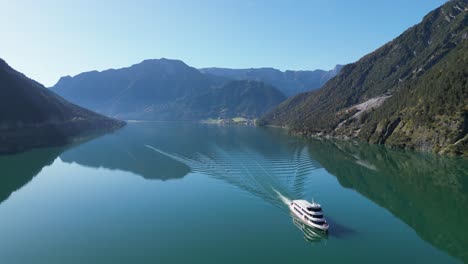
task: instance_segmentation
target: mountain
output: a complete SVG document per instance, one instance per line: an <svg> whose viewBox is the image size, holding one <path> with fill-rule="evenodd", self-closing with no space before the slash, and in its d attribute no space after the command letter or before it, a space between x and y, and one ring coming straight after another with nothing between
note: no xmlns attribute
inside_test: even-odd
<svg viewBox="0 0 468 264"><path fill-rule="evenodd" d="M106 70L101 72L95 71L82 73L74 77L62 77L52 90L67 99L77 104L107 115L124 118L143 112L148 112L147 108L153 107L152 112L162 112L178 99L188 97L193 95L207 92L212 84L211 80L194 69L177 60L160 59L162 60L147 60L127 68Z"/></svg>
<svg viewBox="0 0 468 264"><path fill-rule="evenodd" d="M11 68L4 60L0 59L0 88L2 95L0 98L0 153L10 153L20 151L31 148L64 144L74 140L78 137L82 137L115 129L124 125L124 122L102 116L68 102L43 86Z"/></svg>
<svg viewBox="0 0 468 264"><path fill-rule="evenodd" d="M468 66L468 15L468 0L452 0L431 12L418 24L410 28L393 40L354 63L344 66L339 75L332 79L319 90L300 94L287 100L260 120L258 124L286 126L290 128L292 133L307 135L321 135L357 138L370 142L400 147L445 153L468 155L468 113Z"/></svg>
<svg viewBox="0 0 468 264"><path fill-rule="evenodd" d="M306 71L282 71L272 68L262 68L240 69L216 68L203 68L199 70L204 73L236 80L251 80L264 82L276 87L288 97L303 92L314 90L319 88L323 85L330 79L337 75L343 66L341 65L336 65L336 67L329 71L322 70Z"/></svg>
<svg viewBox="0 0 468 264"><path fill-rule="evenodd" d="M227 78L202 73L198 70L178 60L157 59L155 60L146 60L130 67L114 70L86 72L73 77L64 77L51 89L65 98L77 104L91 109L103 114L123 119L156 120L196 120L221 117L225 118L242 117L255 118L270 110L286 98L276 88L258 82L240 81L233 81Z"/></svg>
<svg viewBox="0 0 468 264"><path fill-rule="evenodd" d="M186 110L193 117L190 119L213 118L218 118L243 117L252 119L261 116L267 112L272 110L280 103L286 99L284 95L274 87L261 82L260 81L230 81L218 88L214 88L211 92L194 97L187 100L184 105Z"/></svg>

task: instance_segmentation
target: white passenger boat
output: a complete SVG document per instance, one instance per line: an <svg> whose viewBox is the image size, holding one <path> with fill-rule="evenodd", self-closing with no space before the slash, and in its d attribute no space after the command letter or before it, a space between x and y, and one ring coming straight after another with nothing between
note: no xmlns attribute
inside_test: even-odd
<svg viewBox="0 0 468 264"><path fill-rule="evenodd" d="M320 204L313 202L311 203L305 200L292 200L289 206L292 213L299 219L308 226L313 227L326 232L328 231L329 226L324 217L322 209Z"/></svg>

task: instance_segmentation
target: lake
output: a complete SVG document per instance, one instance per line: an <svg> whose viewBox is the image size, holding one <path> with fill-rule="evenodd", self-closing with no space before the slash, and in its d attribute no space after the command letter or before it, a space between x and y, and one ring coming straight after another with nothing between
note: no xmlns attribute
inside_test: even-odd
<svg viewBox="0 0 468 264"><path fill-rule="evenodd" d="M67 147L35 150L15 155L0 157L0 263L299 263L322 261L326 263L459 263L468 262L468 160L400 150L393 150L375 145L359 144L347 141L306 140L288 135L283 129L179 123L129 123L126 127L113 133ZM286 204L289 199L313 199L321 204L330 226L329 235L324 235L304 227L290 215Z"/></svg>

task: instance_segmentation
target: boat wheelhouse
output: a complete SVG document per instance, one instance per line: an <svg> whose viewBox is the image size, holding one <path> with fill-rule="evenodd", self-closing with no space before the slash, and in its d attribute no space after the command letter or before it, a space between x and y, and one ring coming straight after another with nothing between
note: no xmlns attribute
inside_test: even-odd
<svg viewBox="0 0 468 264"><path fill-rule="evenodd" d="M329 227L328 223L324 217L322 209L320 204L313 202L311 203L305 200L292 200L290 204L290 209L293 214L307 225L318 229L327 232Z"/></svg>

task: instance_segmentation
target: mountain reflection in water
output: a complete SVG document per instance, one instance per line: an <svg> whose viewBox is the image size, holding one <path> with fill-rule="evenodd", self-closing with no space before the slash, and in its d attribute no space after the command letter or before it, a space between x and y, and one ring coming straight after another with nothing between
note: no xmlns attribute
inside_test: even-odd
<svg viewBox="0 0 468 264"><path fill-rule="evenodd" d="M161 180L181 178L189 172L199 172L225 181L269 201L276 206L282 204L274 190L277 190L289 197L296 198L303 197L304 185L308 179L307 175L313 170L322 167L310 157L307 148L302 142L287 136L282 130L273 130L267 131L253 127L216 127L200 124L189 124L177 123L169 125L149 123L130 124L125 128L115 133L80 146L63 153L60 157L64 162L77 163L85 166L130 171L147 179L157 179Z"/></svg>
<svg viewBox="0 0 468 264"><path fill-rule="evenodd" d="M43 167L47 166L53 163L53 162L64 149L58 148L51 148L49 149L45 149L33 150L26 152L13 155L4 156L0 156L0 167L2 171L0 179L0 205L4 200L8 199L11 194L25 185L30 181L41 171Z"/></svg>
<svg viewBox="0 0 468 264"><path fill-rule="evenodd" d="M413 228L419 236L433 245L468 263L468 162L462 158L454 158L431 154L400 150L393 150L377 145L359 144L348 141L311 140L309 144L310 156L321 164L328 172L337 177L340 184L344 187L353 189L387 210Z"/></svg>
<svg viewBox="0 0 468 264"><path fill-rule="evenodd" d="M304 239L309 242L315 243L323 241L327 239L328 238L328 234L324 232L321 232L316 229L313 228L306 225L299 219L293 214L291 212L292 221L295 226L301 231L302 231L304 235Z"/></svg>
<svg viewBox="0 0 468 264"><path fill-rule="evenodd" d="M416 152L390 149L374 145L360 144L344 141L312 140L307 141L288 136L280 129L262 129L251 127L215 127L197 124L187 124L157 125L156 124L132 124L120 131L65 152L61 157L65 162L74 162L88 166L127 170L149 179L170 179L184 177L189 171L202 173L238 187L285 211L288 209L275 190L291 199L310 198L305 196L304 189L308 182L314 184L312 172L323 167L336 178L343 187L355 190L375 203L385 208L414 229L420 237L446 252L467 262L468 231L466 223L468 216L468 170L466 160ZM330 236L340 238L352 235L355 231L328 216L330 224Z"/></svg>
<svg viewBox="0 0 468 264"><path fill-rule="evenodd" d="M409 226L421 238L437 248L463 261L468 263L468 224L468 163L466 159L446 157L409 151L393 150L379 146L353 143L348 141L306 140L289 136L281 129L267 129L251 127L221 127L197 124L138 123L131 124L119 131L76 146L64 148L36 150L16 155L0 157L0 165L3 170L0 179L0 204L9 198L12 193L26 184L46 166L52 165L59 155L61 161L94 168L127 171L150 180L181 179L191 172L203 174L216 179L276 207L289 218L289 213L286 204L288 199L310 199L314 196L327 206L326 218L330 225L329 237L321 237L320 241L324 242L329 238L346 239L364 231L356 225L345 221L343 210L352 211L340 194L345 193L344 187L363 195L355 198L362 205L362 201L375 203ZM314 234L298 226L307 241L317 241ZM320 191L329 199L323 199L314 195ZM367 220L366 225L379 225L371 220ZM398 223L393 228L403 229Z"/></svg>

